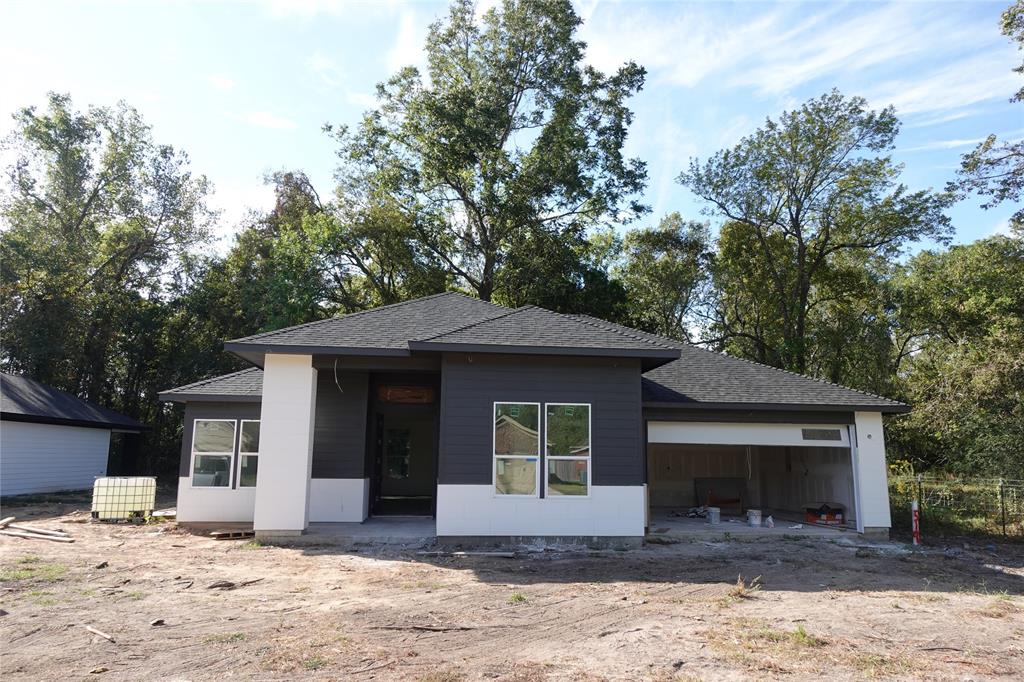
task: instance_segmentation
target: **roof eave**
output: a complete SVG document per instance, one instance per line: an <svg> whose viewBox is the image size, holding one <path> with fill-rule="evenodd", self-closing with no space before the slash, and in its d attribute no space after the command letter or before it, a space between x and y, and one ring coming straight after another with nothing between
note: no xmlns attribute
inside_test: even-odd
<svg viewBox="0 0 1024 682"><path fill-rule="evenodd" d="M149 426L141 424L128 424L64 418L6 412L0 412L0 419L8 421L88 428L136 433L151 430Z"/></svg>
<svg viewBox="0 0 1024 682"><path fill-rule="evenodd" d="M401 348L386 348L339 346L279 344L224 342L224 349L237 354L242 353L269 354L324 355L371 356L377 357L382 356L402 357L410 355L410 350Z"/></svg>
<svg viewBox="0 0 1024 682"><path fill-rule="evenodd" d="M190 402L262 402L262 396L258 395L219 394L205 393L177 393L168 391L158 393L158 400L161 402L185 403Z"/></svg>
<svg viewBox="0 0 1024 682"><path fill-rule="evenodd" d="M911 406L899 403L889 405L869 404L778 403L716 402L680 401L643 401L643 407L666 409L693 410L734 410L757 411L811 411L834 412L880 412L886 414L902 414L911 412Z"/></svg>

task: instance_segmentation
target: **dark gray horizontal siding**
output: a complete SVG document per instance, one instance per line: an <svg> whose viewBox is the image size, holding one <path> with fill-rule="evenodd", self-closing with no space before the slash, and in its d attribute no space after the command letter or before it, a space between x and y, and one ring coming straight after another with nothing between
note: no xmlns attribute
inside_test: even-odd
<svg viewBox="0 0 1024 682"><path fill-rule="evenodd" d="M339 371L336 384L333 369L320 369L318 373L317 395L315 417L312 474L312 478L365 478L366 429L368 386L368 374L364 372Z"/></svg>
<svg viewBox="0 0 1024 682"><path fill-rule="evenodd" d="M526 356L493 356L450 354L443 357L442 370L439 484L492 484L493 402L577 402L592 404L592 480L594 485L641 485L644 478L640 370L640 361L636 359L580 358L561 358Z"/></svg>
<svg viewBox="0 0 1024 682"><path fill-rule="evenodd" d="M185 407L179 475L183 477L190 477L191 452L194 420L199 419L260 419L261 403L243 402L212 402L203 400L203 402L188 402ZM236 449L238 437L238 428L236 424Z"/></svg>

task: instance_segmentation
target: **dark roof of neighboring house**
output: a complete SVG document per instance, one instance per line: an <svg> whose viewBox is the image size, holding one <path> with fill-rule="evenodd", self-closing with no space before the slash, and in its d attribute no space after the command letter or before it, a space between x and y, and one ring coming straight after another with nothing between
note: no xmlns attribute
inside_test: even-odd
<svg viewBox="0 0 1024 682"><path fill-rule="evenodd" d="M680 350L681 358L643 373L643 401L648 404L654 403L677 407L728 409L764 409L769 406L774 409L861 409L894 413L910 411L906 404L877 395L701 348L687 343L635 330L587 316L578 316L611 328L627 329L640 336L672 345Z"/></svg>
<svg viewBox="0 0 1024 682"><path fill-rule="evenodd" d="M130 417L56 389L26 377L0 373L0 417L4 420L132 431L140 431L148 428Z"/></svg>
<svg viewBox="0 0 1024 682"><path fill-rule="evenodd" d="M239 402L251 402L260 400L262 393L263 370L254 367L229 374L206 379L159 393L160 401L183 401L233 399Z"/></svg>
<svg viewBox="0 0 1024 682"><path fill-rule="evenodd" d="M670 346L616 330L609 330L574 317L531 306L509 309L453 292L450 292L225 342L225 348L258 365L266 352L277 352L408 356L413 351L457 350L484 353L512 353L638 357L665 362L678 357L678 351Z"/></svg>

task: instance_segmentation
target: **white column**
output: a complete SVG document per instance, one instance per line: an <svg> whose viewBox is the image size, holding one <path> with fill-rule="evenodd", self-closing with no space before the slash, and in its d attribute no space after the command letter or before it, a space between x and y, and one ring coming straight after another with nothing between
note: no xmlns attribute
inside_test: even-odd
<svg viewBox="0 0 1024 682"><path fill-rule="evenodd" d="M265 356L263 379L259 465L254 514L254 528L258 535L293 535L302 533L308 525L317 375L310 355L269 354Z"/></svg>
<svg viewBox="0 0 1024 682"><path fill-rule="evenodd" d="M874 533L887 532L891 525L887 477L887 471L883 424L880 412L854 412L856 443L851 450L857 500L857 510L858 530L869 534Z"/></svg>

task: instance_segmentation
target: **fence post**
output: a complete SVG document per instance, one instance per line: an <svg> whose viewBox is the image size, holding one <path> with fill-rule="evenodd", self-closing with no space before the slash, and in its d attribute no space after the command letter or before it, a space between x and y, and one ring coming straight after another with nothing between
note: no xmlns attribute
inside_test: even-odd
<svg viewBox="0 0 1024 682"><path fill-rule="evenodd" d="M999 493L1001 512L1002 532L1005 538L1007 536L1006 521L1005 489L1004 479L1000 477L999 486Z"/></svg>

